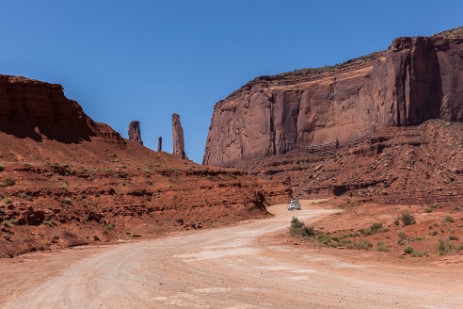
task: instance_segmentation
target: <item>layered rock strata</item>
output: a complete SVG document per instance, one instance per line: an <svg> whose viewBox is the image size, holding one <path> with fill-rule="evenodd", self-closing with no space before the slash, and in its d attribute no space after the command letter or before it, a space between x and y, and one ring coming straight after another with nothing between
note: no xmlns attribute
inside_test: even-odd
<svg viewBox="0 0 463 309"><path fill-rule="evenodd" d="M443 33L433 37L396 38L387 51L375 53L365 57L352 60L340 65L316 69L308 69L272 76L258 77L215 105L207 141L203 163L207 165L229 165L242 159L283 155L293 148L347 141L365 136L383 128L416 125L430 119L442 119L448 121L463 121L463 36L458 31L451 34Z"/></svg>

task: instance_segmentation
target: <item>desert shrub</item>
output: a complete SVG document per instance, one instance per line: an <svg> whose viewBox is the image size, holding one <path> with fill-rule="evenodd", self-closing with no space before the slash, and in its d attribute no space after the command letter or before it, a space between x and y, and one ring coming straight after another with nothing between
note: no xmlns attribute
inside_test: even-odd
<svg viewBox="0 0 463 309"><path fill-rule="evenodd" d="M445 217L444 216L443 222L451 223L455 222L455 220L452 216L448 215Z"/></svg>
<svg viewBox="0 0 463 309"><path fill-rule="evenodd" d="M431 213L433 210L433 208L429 207L428 207L424 209L424 212L427 213Z"/></svg>
<svg viewBox="0 0 463 309"><path fill-rule="evenodd" d="M26 194L22 193L18 194L18 197L29 201L32 201L32 197Z"/></svg>
<svg viewBox="0 0 463 309"><path fill-rule="evenodd" d="M72 205L72 200L69 198L64 198L62 201L63 204L68 205Z"/></svg>
<svg viewBox="0 0 463 309"><path fill-rule="evenodd" d="M304 226L303 229L303 235L306 236L314 236L315 234L315 230L313 226Z"/></svg>
<svg viewBox="0 0 463 309"><path fill-rule="evenodd" d="M0 172L5 170L5 167L2 165L0 165Z"/></svg>
<svg viewBox="0 0 463 309"><path fill-rule="evenodd" d="M411 254L415 251L414 250L412 246L408 246L404 248L404 254Z"/></svg>
<svg viewBox="0 0 463 309"><path fill-rule="evenodd" d="M291 221L291 226L289 227L295 229L299 228L302 228L305 224L296 217L293 217Z"/></svg>
<svg viewBox="0 0 463 309"><path fill-rule="evenodd" d="M416 223L415 217L411 214L407 212L403 213L402 213L400 217L404 225L411 225Z"/></svg>
<svg viewBox="0 0 463 309"><path fill-rule="evenodd" d="M448 240L445 240L439 239L437 246L439 254L442 255L444 255L450 253L454 248L453 244Z"/></svg>
<svg viewBox="0 0 463 309"><path fill-rule="evenodd" d="M378 242L376 245L376 250L382 252L389 252L389 247L385 244L382 242Z"/></svg>
<svg viewBox="0 0 463 309"><path fill-rule="evenodd" d="M454 241L459 240L459 237L456 235L451 235L447 238L450 240L456 240Z"/></svg>
<svg viewBox="0 0 463 309"><path fill-rule="evenodd" d="M379 230L383 228L383 224L381 223L374 223L370 226L370 230Z"/></svg>
<svg viewBox="0 0 463 309"><path fill-rule="evenodd" d="M43 221L43 224L48 226L51 227L57 226L57 223L53 220L47 220Z"/></svg>
<svg viewBox="0 0 463 309"><path fill-rule="evenodd" d="M302 221L295 217L293 217L291 221L290 228L289 226L290 234L293 236L307 237L314 236L315 232L314 227L310 226L306 226Z"/></svg>
<svg viewBox="0 0 463 309"><path fill-rule="evenodd" d="M3 204L4 202L5 204L9 205L13 203L11 199L7 197L6 196L3 200Z"/></svg>
<svg viewBox="0 0 463 309"><path fill-rule="evenodd" d="M411 254L411 256L416 257L420 257L427 256L430 254L426 251L421 251L423 252L417 251L414 250Z"/></svg>
<svg viewBox="0 0 463 309"><path fill-rule="evenodd" d="M111 231L116 227L112 224L109 224L105 226L105 230L109 232L110 231Z"/></svg>
<svg viewBox="0 0 463 309"><path fill-rule="evenodd" d="M11 220L3 220L0 224L0 226L9 227L15 223Z"/></svg>
<svg viewBox="0 0 463 309"><path fill-rule="evenodd" d="M408 236L406 235L404 231L398 231L398 239L397 243L400 245L406 244L405 243L407 239L408 241Z"/></svg>
<svg viewBox="0 0 463 309"><path fill-rule="evenodd" d="M429 234L432 236L434 236L438 235L438 231L433 231Z"/></svg>
<svg viewBox="0 0 463 309"><path fill-rule="evenodd" d="M399 216L394 220L394 224L398 226L400 225L400 216Z"/></svg>
<svg viewBox="0 0 463 309"><path fill-rule="evenodd" d="M14 179L10 177L8 178L4 181L4 186L14 186L16 183Z"/></svg>
<svg viewBox="0 0 463 309"><path fill-rule="evenodd" d="M364 250L368 250L373 247L373 245L370 241L366 240L367 241L359 242L355 243L354 246L355 249Z"/></svg>

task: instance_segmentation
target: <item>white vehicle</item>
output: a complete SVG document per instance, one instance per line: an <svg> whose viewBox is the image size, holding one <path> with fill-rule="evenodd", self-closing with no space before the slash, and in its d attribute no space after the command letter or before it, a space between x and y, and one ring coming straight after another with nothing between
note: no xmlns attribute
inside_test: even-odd
<svg viewBox="0 0 463 309"><path fill-rule="evenodd" d="M298 200L291 200L288 204L287 208L289 211L296 210L301 210L301 208L300 204Z"/></svg>

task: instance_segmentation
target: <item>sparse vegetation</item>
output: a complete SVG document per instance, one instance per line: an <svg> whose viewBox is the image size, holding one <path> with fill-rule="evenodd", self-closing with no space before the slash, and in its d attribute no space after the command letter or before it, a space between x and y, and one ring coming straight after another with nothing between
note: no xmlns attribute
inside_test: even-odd
<svg viewBox="0 0 463 309"><path fill-rule="evenodd" d="M376 250L380 252L389 252L389 247L385 244L382 242L378 242L376 245Z"/></svg>
<svg viewBox="0 0 463 309"><path fill-rule="evenodd" d="M5 169L6 168L2 165L0 165L0 172L4 171Z"/></svg>
<svg viewBox="0 0 463 309"><path fill-rule="evenodd" d="M9 220L3 220L0 224L0 226L9 227L13 224L14 224L13 221Z"/></svg>
<svg viewBox="0 0 463 309"><path fill-rule="evenodd" d="M47 220L43 221L43 224L48 226L51 227L57 226L57 223L53 220Z"/></svg>
<svg viewBox="0 0 463 309"><path fill-rule="evenodd" d="M407 240L408 240L408 236L406 235L404 231L398 231L398 237L397 244L402 245L404 245Z"/></svg>
<svg viewBox="0 0 463 309"><path fill-rule="evenodd" d="M19 195L18 193L18 197L28 201L32 201L32 197L31 196L24 193L20 193Z"/></svg>
<svg viewBox="0 0 463 309"><path fill-rule="evenodd" d="M451 240L445 240L439 239L437 246L439 254L441 255L445 255L450 253L454 248L454 245L449 241Z"/></svg>
<svg viewBox="0 0 463 309"><path fill-rule="evenodd" d="M455 222L455 220L452 216L448 215L445 217L444 216L443 222L447 223L451 223Z"/></svg>
<svg viewBox="0 0 463 309"><path fill-rule="evenodd" d="M11 199L7 197L6 196L3 200L3 203L7 205L11 205L13 203Z"/></svg>
<svg viewBox="0 0 463 309"><path fill-rule="evenodd" d="M373 223L370 227L370 228L366 230L362 229L359 230L360 233L366 236L377 234L377 233L388 232L389 230L388 228L384 228L382 223Z"/></svg>
<svg viewBox="0 0 463 309"><path fill-rule="evenodd" d="M293 236L306 237L311 237L315 235L315 232L314 227L310 226L306 226L304 222L300 221L297 217L293 217L291 221L291 224L289 229L290 233Z"/></svg>

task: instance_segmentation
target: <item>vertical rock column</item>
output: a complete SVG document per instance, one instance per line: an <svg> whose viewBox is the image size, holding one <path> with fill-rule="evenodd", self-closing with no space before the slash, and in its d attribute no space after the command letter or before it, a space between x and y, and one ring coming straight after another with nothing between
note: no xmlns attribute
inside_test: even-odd
<svg viewBox="0 0 463 309"><path fill-rule="evenodd" d="M181 117L177 114L175 112L172 116L172 123L173 145L173 154L174 156L182 159L186 159L187 158L184 150L184 138L183 129L181 125L180 118Z"/></svg>
<svg viewBox="0 0 463 309"><path fill-rule="evenodd" d="M143 144L143 143L141 139L140 124L140 122L138 121L131 121L129 125L128 132L129 140L131 140L141 144L142 146Z"/></svg>
<svg viewBox="0 0 463 309"><path fill-rule="evenodd" d="M158 141L157 151L160 152L162 151L162 136L159 136Z"/></svg>

